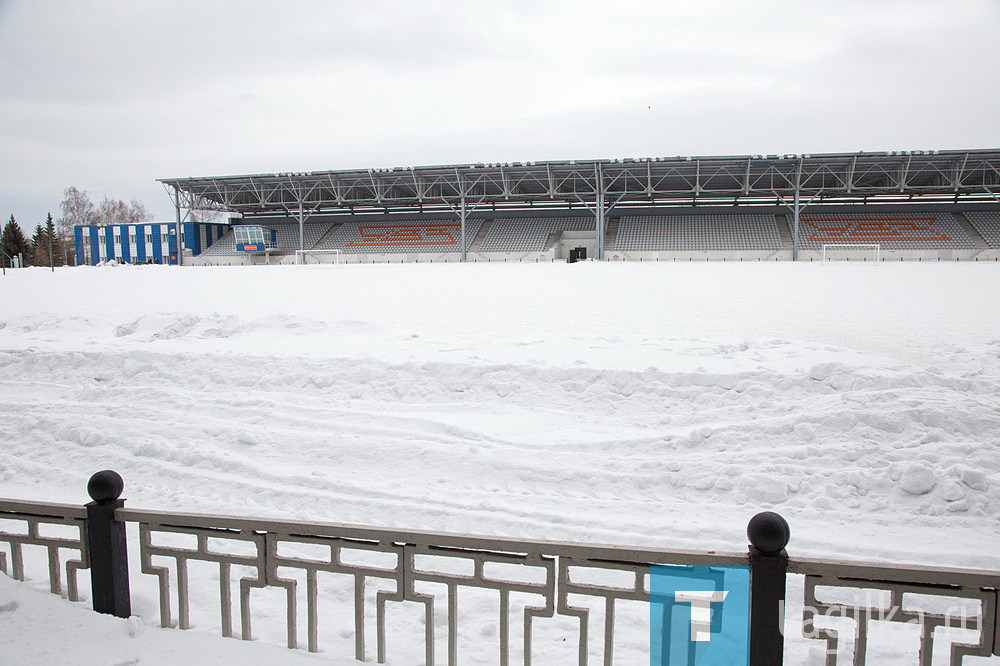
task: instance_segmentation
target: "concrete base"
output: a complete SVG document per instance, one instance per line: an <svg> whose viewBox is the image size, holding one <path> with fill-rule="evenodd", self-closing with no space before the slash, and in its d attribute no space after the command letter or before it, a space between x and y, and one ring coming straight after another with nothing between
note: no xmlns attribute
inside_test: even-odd
<svg viewBox="0 0 1000 666"><path fill-rule="evenodd" d="M749 262L778 261L791 261L792 255L791 250L749 251L714 251L710 250L694 251L606 251L605 256L607 261L679 262L716 261Z"/></svg>
<svg viewBox="0 0 1000 666"><path fill-rule="evenodd" d="M951 261L997 261L1000 257L1000 249L912 250L892 250L882 249L880 253L880 262L896 262L909 261L928 262ZM834 256L828 258L832 261L866 261L870 262L874 260L874 251L870 249L859 249L855 250L837 250ZM801 250L799 254L799 261L822 261L822 252L813 250Z"/></svg>
<svg viewBox="0 0 1000 666"><path fill-rule="evenodd" d="M706 251L610 251L606 253L606 261L661 262L757 262L792 261L791 250L769 251ZM980 250L881 250L881 262L919 261L924 262L953 261L1000 261L1000 249ZM369 263L457 263L461 261L460 253L416 253L350 254L341 254L340 262L344 264ZM273 255L268 259L263 255L250 255L241 254L188 258L185 265L201 266L294 265L294 254ZM519 253L467 253L467 263L543 263L566 260L558 256L560 251L557 247L546 251ZM861 262L874 260L873 250L860 249L838 251L831 261L850 261ZM799 262L822 262L822 252L813 250L800 250ZM334 255L313 255L314 263L335 263Z"/></svg>

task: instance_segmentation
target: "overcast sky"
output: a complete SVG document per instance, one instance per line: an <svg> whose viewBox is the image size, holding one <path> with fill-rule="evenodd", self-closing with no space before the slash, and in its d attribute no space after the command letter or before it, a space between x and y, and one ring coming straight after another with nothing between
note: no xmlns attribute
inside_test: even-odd
<svg viewBox="0 0 1000 666"><path fill-rule="evenodd" d="M64 187L87 189L95 202L105 197L143 200L159 219L173 219L173 207L156 178L270 172L529 160L1000 147L1000 0L759 1L411 0L306 1L184 0L127 2L0 0L0 214L31 230L50 211L57 217Z"/></svg>

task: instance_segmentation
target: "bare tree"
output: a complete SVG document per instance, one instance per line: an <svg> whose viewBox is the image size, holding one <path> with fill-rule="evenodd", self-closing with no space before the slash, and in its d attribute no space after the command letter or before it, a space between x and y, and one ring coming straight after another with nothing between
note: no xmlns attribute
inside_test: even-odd
<svg viewBox="0 0 1000 666"><path fill-rule="evenodd" d="M106 197L97 205L96 222L99 225L127 224L129 206L123 200L113 200Z"/></svg>
<svg viewBox="0 0 1000 666"><path fill-rule="evenodd" d="M64 190L64 198L61 204L62 216L57 222L57 230L61 234L72 236L74 226L94 224L97 212L86 191L81 191L74 187L70 187Z"/></svg>
<svg viewBox="0 0 1000 666"><path fill-rule="evenodd" d="M114 225L139 224L151 220L152 216L143 203L135 199L128 202L121 200L115 200L105 197L96 207L91 201L86 191L81 191L74 187L69 187L64 192L64 199L61 205L63 216L58 220L56 238L68 260L69 248L73 242L73 228L78 225Z"/></svg>
<svg viewBox="0 0 1000 666"><path fill-rule="evenodd" d="M74 185L64 190L64 198L61 204L62 216L55 223L55 239L62 250L63 263L69 265L69 248L73 245L74 227L78 225L87 225L96 223L97 211L87 192L78 190Z"/></svg>
<svg viewBox="0 0 1000 666"><path fill-rule="evenodd" d="M152 215L148 210L143 203L133 198L128 205L128 216L130 224L140 224L148 221L152 219Z"/></svg>
<svg viewBox="0 0 1000 666"><path fill-rule="evenodd" d="M104 225L140 224L151 219L151 215L143 203L134 199L129 202L104 198L97 207L97 223Z"/></svg>

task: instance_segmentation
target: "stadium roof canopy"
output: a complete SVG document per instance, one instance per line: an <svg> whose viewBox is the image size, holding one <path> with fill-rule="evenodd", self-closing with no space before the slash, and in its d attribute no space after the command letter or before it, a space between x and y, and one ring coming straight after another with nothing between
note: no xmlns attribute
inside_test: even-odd
<svg viewBox="0 0 1000 666"><path fill-rule="evenodd" d="M166 179L159 179L172 193L180 232L181 208L230 211L245 217L287 215L298 219L300 249L304 249L304 220L316 213L372 213L452 211L460 217L462 233L462 256L465 260L465 223L470 209L515 210L580 206L595 213L596 258L603 259L606 215L615 206L788 205L793 213L793 259L798 256L800 210L803 206L821 203L852 203L908 201L947 202L1000 202L1000 149L961 151L915 151L826 154L688 157L477 164Z"/></svg>
<svg viewBox="0 0 1000 666"><path fill-rule="evenodd" d="M226 210L247 216L283 214L298 216L320 213L413 212L454 209L462 204L495 209L585 206L754 205L791 204L797 194L802 203L858 203L878 201L1000 202L1000 149L977 150L870 152L833 154L654 158L500 163L159 179L171 192L178 208Z"/></svg>

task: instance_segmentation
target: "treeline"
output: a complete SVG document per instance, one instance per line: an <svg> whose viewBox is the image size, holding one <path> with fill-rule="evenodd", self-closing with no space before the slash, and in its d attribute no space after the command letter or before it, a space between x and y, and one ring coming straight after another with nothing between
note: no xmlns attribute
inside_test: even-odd
<svg viewBox="0 0 1000 666"><path fill-rule="evenodd" d="M68 258L64 256L60 258L59 253L65 253L66 243L58 238L51 214L48 214L44 228L40 223L37 227L31 239L27 239L12 214L0 234L0 250L4 267L12 266L16 263L20 265L57 266L64 265Z"/></svg>
<svg viewBox="0 0 1000 666"><path fill-rule="evenodd" d="M62 216L54 221L50 212L43 224L37 224L30 238L26 237L12 214L0 234L0 259L4 266L11 266L16 256L23 265L46 266L75 265L75 248L74 227L78 225L109 225L136 224L148 221L152 218L144 204L134 199L128 202L106 198L96 205L91 201L87 192L79 190L75 187L69 187L64 192L64 198L60 205Z"/></svg>

